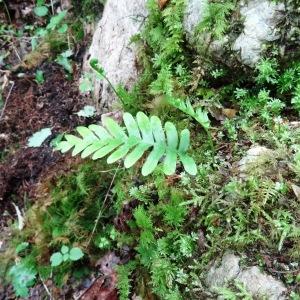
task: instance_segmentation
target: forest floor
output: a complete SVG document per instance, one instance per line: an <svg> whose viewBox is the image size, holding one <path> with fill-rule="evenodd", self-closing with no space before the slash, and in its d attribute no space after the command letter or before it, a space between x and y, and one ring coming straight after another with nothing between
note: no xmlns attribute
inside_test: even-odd
<svg viewBox="0 0 300 300"><path fill-rule="evenodd" d="M288 65L278 65L268 58L248 74L248 68L238 68L230 74L225 66L203 60L185 45L185 41L177 31L182 21L181 1L162 1L163 5L159 8L156 1L148 1L153 5L142 36L144 71L133 91L124 91L128 111L133 114L140 110L159 116L163 122L171 121L180 129L189 128L191 133L191 154L198 165L198 175L189 176L180 163L175 164L175 174L165 176L160 164L152 175L141 177L140 168L146 159L142 157L135 168L127 170L118 163L108 166L100 161L84 160L56 151L56 147L66 133L74 132L75 127L101 123L101 113L95 112L87 116L77 114L88 105L98 105L89 92L80 93L83 57L92 36L84 31L87 19L74 11L84 9L83 3L95 3L87 0L70 9L71 13L64 15L63 5L70 5L68 1L47 1L41 1L37 12L35 0L0 1L0 78L0 253L0 299L67 299L96 300L215 299L219 296L232 300L257 298L250 295L247 286L232 278L224 286L214 290L209 288L207 276L215 262L228 252L238 255L239 272L259 266L262 274L283 289L286 299L299 300L300 282L299 258L300 254L299 204L300 194L300 134L297 108L290 103L297 81L290 81L290 75L300 74L300 64L296 61ZM186 97L195 110L190 114L178 108L178 102L168 106L164 101L171 92L173 98ZM175 47L158 47L162 53L157 50L157 29L161 29L166 38L161 38L163 43L180 37L178 54ZM30 146L30 140L44 129L52 130L38 146ZM161 55L162 66L153 66L157 54ZM70 252L74 249L81 252L72 261ZM63 257L57 264L52 260L55 255ZM180 65L173 64L174 57L179 58ZM221 278L228 276L225 265Z"/></svg>

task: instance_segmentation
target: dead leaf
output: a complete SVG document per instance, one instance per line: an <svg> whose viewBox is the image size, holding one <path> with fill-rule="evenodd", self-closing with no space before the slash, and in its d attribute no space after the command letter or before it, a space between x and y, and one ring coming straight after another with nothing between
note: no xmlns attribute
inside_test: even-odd
<svg viewBox="0 0 300 300"><path fill-rule="evenodd" d="M235 117L237 113L237 110L235 109L226 108L222 109L223 116L224 114L227 118L231 119Z"/></svg>
<svg viewBox="0 0 300 300"><path fill-rule="evenodd" d="M158 4L161 10L165 8L169 1L170 0L158 0Z"/></svg>
<svg viewBox="0 0 300 300"><path fill-rule="evenodd" d="M99 267L100 272L105 275L109 275L115 272L115 268L120 262L120 258L117 256L116 256L114 252L108 252L107 254L97 261L96 266L97 267Z"/></svg>
<svg viewBox="0 0 300 300"><path fill-rule="evenodd" d="M209 112L212 116L214 118L218 121L223 121L225 118L224 114L222 112L223 109L222 109L218 107L208 107L208 110Z"/></svg>
<svg viewBox="0 0 300 300"><path fill-rule="evenodd" d="M201 253L204 252L207 247L205 235L203 231L203 230L200 229L198 232L198 239L197 241L198 247Z"/></svg>
<svg viewBox="0 0 300 300"><path fill-rule="evenodd" d="M116 229L121 232L129 232L130 230L130 228L128 224L126 223L132 218L133 214L133 210L139 205L139 201L135 199L129 202L124 205L121 211L117 217L115 217L114 222Z"/></svg>
<svg viewBox="0 0 300 300"><path fill-rule="evenodd" d="M231 119L235 117L238 111L235 109L228 108L216 107L209 107L208 109L210 113L215 119L219 121L223 121L227 118Z"/></svg>
<svg viewBox="0 0 300 300"><path fill-rule="evenodd" d="M117 275L115 270L114 272L107 276L102 276L96 279L92 285L85 291L79 299L82 300L118 300L117 283Z"/></svg>
<svg viewBox="0 0 300 300"><path fill-rule="evenodd" d="M96 264L103 276L98 277L92 284L89 288L84 291L79 298L81 300L118 300L117 283L117 274L115 270L116 265L120 264L120 258L116 256L114 252L109 252L99 260Z"/></svg>

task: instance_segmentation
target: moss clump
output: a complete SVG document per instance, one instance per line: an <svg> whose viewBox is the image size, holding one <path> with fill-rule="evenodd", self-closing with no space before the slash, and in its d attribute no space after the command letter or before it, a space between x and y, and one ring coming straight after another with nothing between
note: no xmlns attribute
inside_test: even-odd
<svg viewBox="0 0 300 300"><path fill-rule="evenodd" d="M99 162L86 162L82 164L74 167L72 171L68 174L61 175L47 183L43 183L42 189L49 191L49 195L40 198L36 202L27 212L25 221L26 227L21 231L14 231L14 237L7 252L11 260L16 254L14 250L21 242L28 242L29 246L22 255L26 261L28 261L43 274L49 274L50 263L49 259L52 253L60 249L61 245L77 246L92 257L98 254L102 251L95 242L98 236L107 232L107 225L111 220L114 215L114 210L111 204L113 197L111 194L104 200L112 178L112 171L108 170ZM63 284L74 269L75 264L70 262L65 264L57 269L54 273L57 284ZM100 213L101 215L93 236L91 236L97 218ZM76 262L76 270L82 266L81 262Z"/></svg>

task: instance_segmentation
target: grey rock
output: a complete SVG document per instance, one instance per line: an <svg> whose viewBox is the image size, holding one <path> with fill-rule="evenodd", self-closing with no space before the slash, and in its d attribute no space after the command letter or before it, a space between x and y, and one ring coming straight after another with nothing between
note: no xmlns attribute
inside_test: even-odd
<svg viewBox="0 0 300 300"><path fill-rule="evenodd" d="M220 265L216 261L210 269L207 275L206 280L206 284L211 288L224 286L227 282L232 280L236 278L238 275L240 270L239 265L240 258L231 253L225 253L220 264Z"/></svg>
<svg viewBox="0 0 300 300"><path fill-rule="evenodd" d="M280 38L280 34L278 34L276 27L284 17L284 3L276 3L269 0L250 0L241 3L239 8L244 25L244 31L236 38L231 39L229 36L224 36L223 40L210 42L209 33L203 33L201 39L201 43L210 43L209 51L218 57L222 56L224 49L224 45L230 42L231 46L231 49L239 53L241 62L246 65L254 67L260 57L263 47L265 43L274 41ZM184 21L184 28L191 43L200 43L193 39L194 32L197 25L203 20L208 2L207 0L188 0ZM197 45L193 45L197 48Z"/></svg>
<svg viewBox="0 0 300 300"><path fill-rule="evenodd" d="M139 32L144 22L147 15L146 4L146 0L107 0L102 17L97 26L93 38L92 43L87 54L87 58L82 71L87 73L90 69L88 59L97 58L102 65L105 71L107 76L114 85L122 84L126 88L130 89L136 81L139 74L136 64L136 58L137 50L134 44L130 42L132 36ZM116 96L107 83L107 82L98 80L95 75L94 80L94 95L97 100L100 100L100 111L107 111L111 109L113 105L117 100Z"/></svg>
<svg viewBox="0 0 300 300"><path fill-rule="evenodd" d="M203 20L206 8L208 4L208 0L189 0L188 2L187 0L187 5L184 17L184 21L183 26L184 24L184 29L190 39L192 39L195 30L197 25Z"/></svg>
<svg viewBox="0 0 300 300"><path fill-rule="evenodd" d="M272 150L269 149L263 146L258 145L250 148L246 153L245 157L240 160L238 164L239 170L239 174L241 178L245 178L249 170L258 163L265 157L267 157L273 154Z"/></svg>
<svg viewBox="0 0 300 300"><path fill-rule="evenodd" d="M244 284L249 293L254 297L258 297L260 298L265 297L269 300L278 300L287 299L284 295L286 289L282 282L273 278L272 276L262 273L256 265L251 268L244 270L240 273L236 279Z"/></svg>
<svg viewBox="0 0 300 300"><path fill-rule="evenodd" d="M217 292L217 288L224 287L230 282L235 281L241 282L249 293L256 299L281 300L288 298L284 294L288 291L281 281L276 279L271 276L266 274L260 270L256 265L249 268L243 268L239 266L240 257L233 254L234 253L226 252L222 258L220 263L214 262L212 266L209 270L206 279L206 284L211 292ZM221 295L218 299L222 299Z"/></svg>
<svg viewBox="0 0 300 300"><path fill-rule="evenodd" d="M256 64L260 57L261 52L265 43L274 41L280 38L280 35L276 31L276 27L283 18L284 4L272 2L267 0L250 0L246 4L242 4L240 11L242 16L244 19L244 30L235 41L232 47L233 50L240 51L241 60L245 65L253 66Z"/></svg>

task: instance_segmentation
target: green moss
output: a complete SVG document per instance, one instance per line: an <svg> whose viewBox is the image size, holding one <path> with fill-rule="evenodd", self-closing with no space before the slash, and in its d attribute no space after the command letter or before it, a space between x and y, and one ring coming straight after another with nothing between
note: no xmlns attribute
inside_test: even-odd
<svg viewBox="0 0 300 300"><path fill-rule="evenodd" d="M72 2L74 9L75 13L77 16L86 17L90 17L95 18L101 15L102 11L103 11L103 7L106 1L107 0L72 0Z"/></svg>
<svg viewBox="0 0 300 300"><path fill-rule="evenodd" d="M31 244L24 254L27 259L32 258L34 264L42 274L46 274L49 267L49 259L52 253L60 249L61 245L78 246L91 258L102 252L97 242L97 236L101 235L107 235L108 225L115 214L112 203L114 196L109 196L105 203L104 201L112 176L112 172L98 162L86 162L78 166L75 166L70 173L61 175L52 179L50 183L44 182L41 189L46 188L50 191L49 195L45 197L41 197L27 212L26 217L26 228L22 231L15 231L9 250L12 254L11 258L16 255L13 249L21 242L27 241ZM61 285L76 268L78 277L84 271L84 263L80 261L76 263L66 263L55 270L54 275L56 283ZM99 221L93 236L91 236L97 218L100 213ZM78 271L82 268L82 272Z"/></svg>

